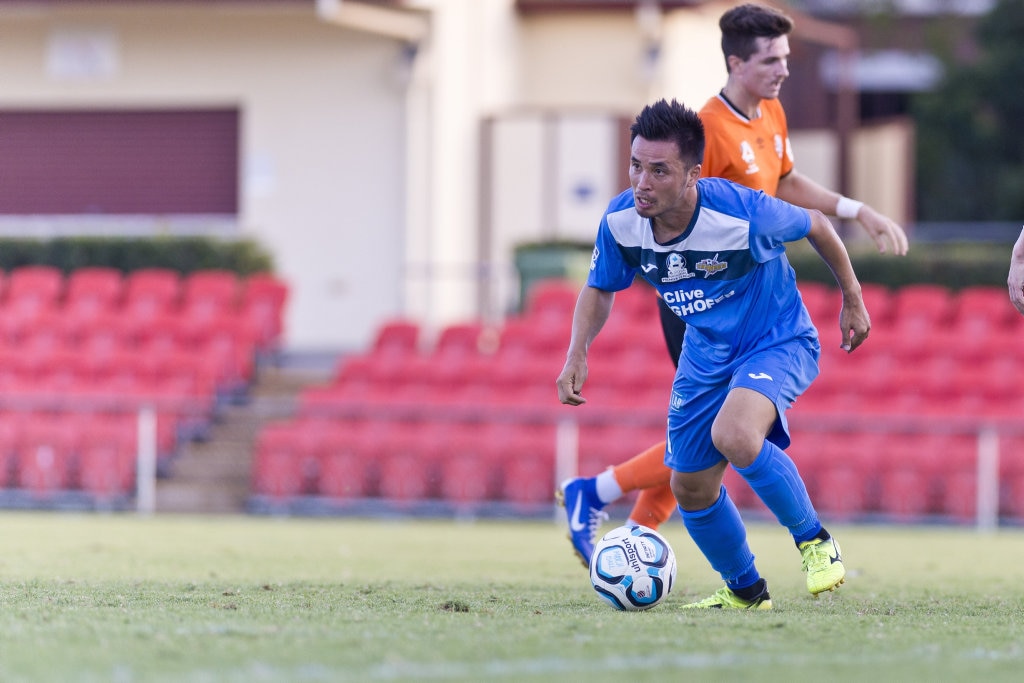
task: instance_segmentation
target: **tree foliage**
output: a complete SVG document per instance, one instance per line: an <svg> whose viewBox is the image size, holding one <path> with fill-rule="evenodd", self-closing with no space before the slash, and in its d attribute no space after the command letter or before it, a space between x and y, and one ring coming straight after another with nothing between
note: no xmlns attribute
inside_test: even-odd
<svg viewBox="0 0 1024 683"><path fill-rule="evenodd" d="M947 63L946 77L938 89L917 97L914 102L914 115L917 125L917 202L919 219L925 221L999 221L1024 219L1024 137L1019 130L1020 122L1024 121L1024 50L1019 37L1024 35L1024 3L1019 0L1000 0L989 14L979 20L975 31L980 57L970 64Z"/></svg>

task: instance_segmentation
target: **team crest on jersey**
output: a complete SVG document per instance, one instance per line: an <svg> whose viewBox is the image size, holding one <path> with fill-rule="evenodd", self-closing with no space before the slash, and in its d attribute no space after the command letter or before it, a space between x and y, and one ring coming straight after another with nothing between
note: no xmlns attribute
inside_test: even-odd
<svg viewBox="0 0 1024 683"><path fill-rule="evenodd" d="M685 258L681 254L673 252L666 259L667 276L660 279L664 283L669 283L691 278L696 276L696 273L692 273L688 271Z"/></svg>
<svg viewBox="0 0 1024 683"><path fill-rule="evenodd" d="M596 269L596 263L599 256L599 248L595 245L592 255L590 265L590 270L592 271Z"/></svg>
<svg viewBox="0 0 1024 683"><path fill-rule="evenodd" d="M728 263L719 261L718 258L718 253L714 257L707 259L703 259L698 262L695 267L698 271L704 272L706 278L718 273L725 271L728 267Z"/></svg>

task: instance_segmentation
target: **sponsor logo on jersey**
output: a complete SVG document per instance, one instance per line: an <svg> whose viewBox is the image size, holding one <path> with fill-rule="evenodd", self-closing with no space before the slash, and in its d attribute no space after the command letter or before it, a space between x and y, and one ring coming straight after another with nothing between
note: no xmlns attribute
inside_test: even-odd
<svg viewBox="0 0 1024 683"><path fill-rule="evenodd" d="M717 253L715 256L709 259L703 259L696 264L695 269L704 273L706 278L718 273L725 271L728 267L728 262L719 262Z"/></svg>
<svg viewBox="0 0 1024 683"><path fill-rule="evenodd" d="M740 144L740 152L742 160L747 164L746 174L750 175L757 174L760 170L757 164L754 149L748 141L744 140Z"/></svg>
<svg viewBox="0 0 1024 683"><path fill-rule="evenodd" d="M664 283L669 283L681 280L695 277L697 273L692 273L688 271L685 258L679 253L673 252L667 257L666 261L667 275L660 280Z"/></svg>
<svg viewBox="0 0 1024 683"><path fill-rule="evenodd" d="M592 255L590 265L590 270L592 271L596 269L596 263L598 259L599 255L599 248L595 245Z"/></svg>

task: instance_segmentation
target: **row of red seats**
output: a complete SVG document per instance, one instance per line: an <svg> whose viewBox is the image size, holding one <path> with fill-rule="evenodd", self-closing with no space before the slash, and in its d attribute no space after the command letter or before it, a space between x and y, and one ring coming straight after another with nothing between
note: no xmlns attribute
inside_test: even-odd
<svg viewBox="0 0 1024 683"><path fill-rule="evenodd" d="M146 364L158 366L173 362L185 355L196 356L209 371L213 389L232 395L240 394L252 381L258 352L255 337L242 319L236 316L227 316L202 324L182 318L179 314L166 314L149 323L112 313L95 318L88 329L73 328L59 321L37 320L37 326L16 342L0 343L0 365L30 380L40 373L64 372L97 378L114 377L126 366L136 368Z"/></svg>
<svg viewBox="0 0 1024 683"><path fill-rule="evenodd" d="M433 435L432 425L410 426L408 419L421 419L432 407L436 416L482 420L469 444L513 414L552 421L559 409L553 383L562 365L577 288L549 281L531 293L524 312L497 329L470 323L445 328L432 343L426 343L417 324L400 320L383 325L367 353L343 359L330 385L311 388L301 394L297 420L279 425L264 434L274 447L261 441L254 464L256 490L260 495L410 498L418 496L450 498L457 479L445 475L460 451L477 454L481 445L448 447L450 438ZM637 425L583 425L580 432L580 471L593 472L623 460L663 437L662 423L672 373L657 318L655 297L648 287L636 287L618 295L611 320L593 348L587 394L592 407L572 414L579 418L594 410L609 409L618 417L633 416ZM930 372L955 387L953 380L922 361L912 366L900 354L901 343L918 343L919 335L882 332L895 305L890 291L871 286L864 287L875 326L870 344L848 356L831 347L824 319L837 328L838 295L822 286L809 285L805 296L822 332L823 351L821 385L802 397L794 410L846 415L851 411L916 411L920 406L910 398L925 396L919 376ZM368 436L364 430L350 428L343 416L362 414L388 426L381 436ZM323 423L342 419L345 425L317 444L317 430L306 430L311 418ZM992 390L992 394L962 391L961 395L986 399L972 408L984 412L1001 393ZM1013 326L1008 316L997 330L973 338L1002 340ZM507 495L492 481L491 489L471 486L484 501ZM550 464L551 446L536 446L539 458L521 454L530 461ZM489 457L472 456L487 464L498 482L507 475ZM549 474L537 489L538 501L550 500ZM950 403L945 391L947 410L967 412L971 402ZM853 390L869 388L892 400L886 403ZM907 370L907 375L882 370L882 356L894 367ZM1003 379L1020 375L992 369L992 376ZM936 352L970 345L935 345ZM407 454L412 452L426 465L413 465ZM941 512L933 497L926 512ZM463 477L479 484L481 473ZM341 461L347 476L335 477ZM520 433L537 431L532 427L519 427ZM521 481L510 488L526 490Z"/></svg>
<svg viewBox="0 0 1024 683"><path fill-rule="evenodd" d="M977 335L1024 329L1024 320L1009 301L1005 288L990 286L974 286L955 291L941 285L931 284L915 284L893 289L874 283L862 283L864 299L874 328L888 329L907 335L916 333L925 334L946 330L955 330L962 334ZM836 327L842 299L836 289L819 283L804 282L799 285L804 302L819 329Z"/></svg>
<svg viewBox="0 0 1024 683"><path fill-rule="evenodd" d="M76 413L62 414L8 411L0 413L0 493L7 501L13 494L21 494L27 502L54 502L71 497L87 496L94 504L109 504L119 499L127 499L134 493L137 446L137 418L135 413Z"/></svg>
<svg viewBox="0 0 1024 683"><path fill-rule="evenodd" d="M199 270L183 275L171 269L147 268L124 273L114 268L91 267L74 270L66 275L55 267L38 265L15 268L0 279L0 340L19 342L21 337L46 326L69 333L73 330L94 329L117 318L139 325L151 324L170 314L195 326L208 324L222 318L237 317L242 321L260 350L271 351L281 342L283 310L289 293L286 284L267 272L241 277L231 271L216 269Z"/></svg>
<svg viewBox="0 0 1024 683"><path fill-rule="evenodd" d="M125 274L111 268L82 268L67 274L48 266L26 266L0 275L0 463L0 490L9 505L21 496L33 500L52 496L99 495L101 482L118 482L118 494L134 486L135 424L139 410L146 405L157 412L157 460L165 469L183 441L206 437L222 402L243 396L252 380L257 355L274 353L280 343L287 286L268 272L241 278L229 271L209 270L182 275L169 269L144 269ZM131 466L109 461L115 451L131 460Z"/></svg>
<svg viewBox="0 0 1024 683"><path fill-rule="evenodd" d="M455 324L443 329L435 341L425 340L418 323L408 320L391 320L381 326L366 355L390 357L414 354L437 358L453 355L499 355L534 354L566 350L578 288L567 282L555 280L539 282L531 293L523 313L509 318L500 328L489 328L477 322ZM1009 303L1004 290L996 287L972 287L956 292L937 285L912 285L894 290L867 282L862 287L873 325L873 335L885 335L886 343L900 346L901 339L910 344L918 344L915 331L923 336L936 335L947 341L958 338L969 347L980 338L1005 338L1024 330L1024 320ZM664 342L658 322L655 296L648 286L639 284L617 294L613 313L594 346L594 352L614 353L638 347L656 356L665 353ZM807 282L800 285L802 297L827 346L830 332L838 336L838 315L842 299L836 290L820 283Z"/></svg>
<svg viewBox="0 0 1024 683"><path fill-rule="evenodd" d="M978 436L972 433L876 432L794 433L794 442L787 451L799 468L810 495L820 513L835 520L868 519L874 517L907 522L936 517L969 523L976 519L978 487ZM1007 434L1000 437L998 512L1004 518L1024 519L1024 435ZM770 513L737 473L729 468L726 475L726 486L739 507Z"/></svg>
<svg viewBox="0 0 1024 683"><path fill-rule="evenodd" d="M440 499L458 503L475 503L498 500L526 504L550 502L554 485L555 431L552 425L533 425L526 429L515 423L474 423L440 422L398 425L387 420L301 419L274 423L261 430L255 449L253 468L253 493L278 501L301 496L322 496L332 498L355 498L378 497L393 501Z"/></svg>
<svg viewBox="0 0 1024 683"><path fill-rule="evenodd" d="M498 501L526 504L550 503L554 480L556 436L553 425L440 422L404 425L400 430L389 420L340 419L334 420L303 419L276 423L261 432L254 455L253 492L270 500L281 501L307 496L346 499L380 498L395 503L436 499L458 504L477 504ZM844 433L796 432L789 452L800 469L812 498L823 515L836 520L884 519L909 522L936 517L966 523L974 521L977 507L977 436L970 434L855 432ZM663 432L652 426L607 425L580 429L579 471L596 472L663 438ZM1001 441L999 512L1005 518L1024 519L1024 436L1005 435ZM770 514L744 481L732 470L727 471L726 484L739 507Z"/></svg>

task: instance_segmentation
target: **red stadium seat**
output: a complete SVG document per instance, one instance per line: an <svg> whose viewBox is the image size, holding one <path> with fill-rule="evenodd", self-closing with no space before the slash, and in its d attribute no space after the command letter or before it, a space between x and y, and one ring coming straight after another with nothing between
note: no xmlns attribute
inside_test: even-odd
<svg viewBox="0 0 1024 683"><path fill-rule="evenodd" d="M177 271L163 268L145 268L130 272L125 277L125 298L121 309L124 314L140 321L152 321L161 315L177 309L181 298L181 276Z"/></svg>
<svg viewBox="0 0 1024 683"><path fill-rule="evenodd" d="M47 309L56 308L64 294L65 280L63 272L58 267L43 265L18 266L8 273L4 301L4 308L8 313L25 312L35 314Z"/></svg>
<svg viewBox="0 0 1024 683"><path fill-rule="evenodd" d="M545 321L571 319L580 290L580 286L572 281L561 278L548 278L536 281L532 284L527 294L527 299L523 308L523 315Z"/></svg>
<svg viewBox="0 0 1024 683"><path fill-rule="evenodd" d="M1001 435L999 441L1000 515L1018 521L1024 520L1024 433L1016 434L1010 433Z"/></svg>
<svg viewBox="0 0 1024 683"><path fill-rule="evenodd" d="M481 353L482 336L484 332L484 325L476 320L471 322L454 323L447 326L442 329L431 351L431 355L436 358L440 357L474 355Z"/></svg>
<svg viewBox="0 0 1024 683"><path fill-rule="evenodd" d="M415 321L401 319L394 319L386 322L379 326L371 346L370 353L377 355L396 356L417 353L419 349L420 337L420 327Z"/></svg>
<svg viewBox="0 0 1024 683"><path fill-rule="evenodd" d="M812 500L817 508L831 518L849 519L877 512L879 504L879 469L886 452L886 434L870 432L831 432L821 434L816 441L815 452L807 458L806 467L801 464L801 472L813 477L815 490Z"/></svg>
<svg viewBox="0 0 1024 683"><path fill-rule="evenodd" d="M1005 289L989 286L976 286L963 289L955 296L954 311L952 318L953 325L960 335L966 337L982 337L1007 331L1018 330L1022 324L1020 315L1010 303Z"/></svg>
<svg viewBox="0 0 1024 683"><path fill-rule="evenodd" d="M236 312L239 300L240 283L237 275L233 271L218 269L193 271L181 278L181 315L196 324L211 323L220 317Z"/></svg>
<svg viewBox="0 0 1024 683"><path fill-rule="evenodd" d="M553 427L537 425L527 426L509 423L505 424L495 424L488 445L492 450L490 457L493 461L503 463L502 499L520 505L553 502L554 487L555 435Z"/></svg>
<svg viewBox="0 0 1024 683"><path fill-rule="evenodd" d="M530 318L508 318L501 329L496 357L501 361L518 357L537 357L553 359L561 356L563 364L567 346L571 318L563 321L564 327L552 324L542 323Z"/></svg>
<svg viewBox="0 0 1024 683"><path fill-rule="evenodd" d="M945 327L949 324L953 313L953 295L949 289L940 285L928 284L907 285L895 290L892 295L892 308L893 326L900 334L911 335L925 335Z"/></svg>
<svg viewBox="0 0 1024 683"><path fill-rule="evenodd" d="M798 285L803 301L811 317L813 323L820 329L828 326L838 319L841 297L836 289L823 283L811 281L800 281Z"/></svg>
<svg viewBox="0 0 1024 683"><path fill-rule="evenodd" d="M431 435L428 427L398 423L395 429L380 434L373 444L379 464L379 493L381 497L395 501L404 502L438 498L440 486L440 464L437 458L437 437Z"/></svg>
<svg viewBox="0 0 1024 683"><path fill-rule="evenodd" d="M0 490L16 485L16 460L19 452L23 422L14 414L4 411L0 411Z"/></svg>
<svg viewBox="0 0 1024 683"><path fill-rule="evenodd" d="M501 494L503 462L488 444L495 437L488 425L480 423L455 423L450 427L440 460L441 464L441 495L443 499L458 503L476 503L499 499Z"/></svg>
<svg viewBox="0 0 1024 683"><path fill-rule="evenodd" d="M329 420L307 420L303 422L307 446L315 455L318 461L317 491L320 495L338 499L361 498L376 493L376 462L373 457L374 438L379 438L366 420L341 418Z"/></svg>
<svg viewBox="0 0 1024 683"><path fill-rule="evenodd" d="M885 446L886 457L881 459L879 470L879 511L896 521L913 521L938 512L940 492L938 478L941 474L942 460L924 448L928 440L920 433L893 433L888 435Z"/></svg>
<svg viewBox="0 0 1024 683"><path fill-rule="evenodd" d="M65 314L77 317L87 317L109 312L120 305L124 292L124 276L120 270L110 267L85 267L74 270L67 276L65 300L62 309Z"/></svg>
<svg viewBox="0 0 1024 683"><path fill-rule="evenodd" d="M978 471L977 450L978 442L976 434L932 434L923 446L924 450L941 463L942 474L938 479L939 513L957 522L971 522L977 518Z"/></svg>
<svg viewBox="0 0 1024 683"><path fill-rule="evenodd" d="M265 426L258 436L255 447L252 482L252 488L255 493L280 500L306 494L311 488L310 482L316 473L310 471L315 465L315 458L308 454L304 454L297 448L300 441L297 425L287 422L280 422Z"/></svg>
<svg viewBox="0 0 1024 683"><path fill-rule="evenodd" d="M867 282L861 284L864 301L872 322L872 327L885 327L892 324L893 303L892 292L887 286L876 283Z"/></svg>
<svg viewBox="0 0 1024 683"><path fill-rule="evenodd" d="M251 274L241 281L241 295L240 310L242 315L256 335L257 346L260 352L275 352L281 343L284 327L284 313L289 294L289 289L286 283L269 272Z"/></svg>
<svg viewBox="0 0 1024 683"><path fill-rule="evenodd" d="M98 502L109 502L118 497L130 495L135 490L135 469L138 440L135 426L124 421L108 420L94 420L84 426L79 454L79 481L81 489L95 497Z"/></svg>
<svg viewBox="0 0 1024 683"><path fill-rule="evenodd" d="M81 436L79 422L66 415L47 417L39 414L24 425L17 458L17 465L20 487L27 490L34 497L45 498L73 488L75 461Z"/></svg>

